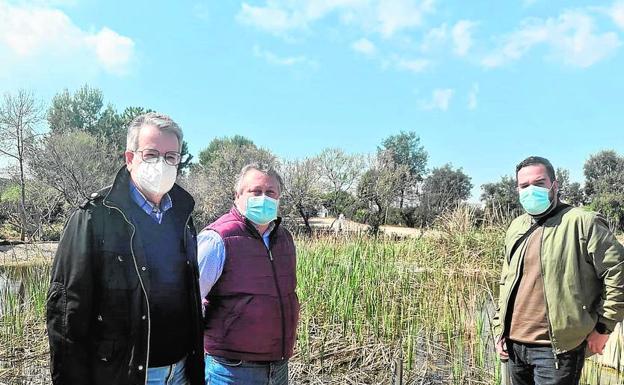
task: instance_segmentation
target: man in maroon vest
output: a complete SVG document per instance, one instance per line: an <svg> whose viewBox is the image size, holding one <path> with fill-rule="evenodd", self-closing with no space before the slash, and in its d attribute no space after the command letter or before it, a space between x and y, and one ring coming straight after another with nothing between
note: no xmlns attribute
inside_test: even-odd
<svg viewBox="0 0 624 385"><path fill-rule="evenodd" d="M282 179L273 168L257 164L249 164L241 170L235 188L235 204L230 211L205 228L198 237L201 296L206 300L204 341L206 384L275 385L288 384L288 359L292 356L299 313L299 303L295 292L296 282L296 257L295 247L291 234L280 225L281 219L277 217L277 210L283 185Z"/></svg>

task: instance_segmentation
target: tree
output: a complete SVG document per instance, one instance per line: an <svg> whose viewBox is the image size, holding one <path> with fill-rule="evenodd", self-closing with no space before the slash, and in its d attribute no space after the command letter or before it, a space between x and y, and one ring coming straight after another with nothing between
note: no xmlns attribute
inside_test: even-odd
<svg viewBox="0 0 624 385"><path fill-rule="evenodd" d="M249 146L256 147L254 143L248 138L239 135L235 135L231 137L214 138L207 147L199 153L199 164L205 167L211 164L220 154L224 148L236 148L241 149Z"/></svg>
<svg viewBox="0 0 624 385"><path fill-rule="evenodd" d="M318 157L318 161L320 168L320 173L326 194L326 198L328 202L327 207L335 217L348 210L351 202L347 199L343 199L353 188L362 174L364 169L364 160L362 156L357 154L351 155L345 153L342 149L334 148L329 148L322 151Z"/></svg>
<svg viewBox="0 0 624 385"><path fill-rule="evenodd" d="M357 189L358 198L365 204L368 210L367 222L371 227L371 232L376 235L379 231L380 226L385 223L385 218L391 205L400 195L405 189L403 184L409 171L408 165L397 164L390 152L380 151L369 170L365 172L361 179Z"/></svg>
<svg viewBox="0 0 624 385"><path fill-rule="evenodd" d="M584 199L583 192L579 183L575 182L571 183L569 177L569 170L562 168L557 168L556 173L556 179L558 183L559 189L559 193L560 199L571 204L575 206L579 206L584 204Z"/></svg>
<svg viewBox="0 0 624 385"><path fill-rule="evenodd" d="M234 186L237 177L244 165L255 162L276 166L277 162L275 156L267 150L258 147L254 144L240 146L227 140L225 145L219 146L215 156L210 158L210 162L206 164L201 163L191 168L189 173L182 178L181 182L185 187L196 199L196 210L194 216L200 223L208 224L228 210L232 205L234 197ZM223 141L223 139L215 139L212 141Z"/></svg>
<svg viewBox="0 0 624 385"><path fill-rule="evenodd" d="M321 200L321 204L331 213L341 213L348 217L353 217L358 202L356 198L352 193L345 191L332 192L322 189Z"/></svg>
<svg viewBox="0 0 624 385"><path fill-rule="evenodd" d="M420 203L421 209L417 211L423 216L422 225L429 224L436 217L444 211L455 206L460 202L469 198L472 187L471 178L463 172L461 168L454 170L450 164L433 169L431 174L424 180Z"/></svg>
<svg viewBox="0 0 624 385"><path fill-rule="evenodd" d="M514 177L507 176L503 176L499 182L485 184L481 186L482 191L481 201L485 203L485 210L490 214L493 221L499 223L505 223L510 219L522 213L523 209L519 202L517 190L517 184Z"/></svg>
<svg viewBox="0 0 624 385"><path fill-rule="evenodd" d="M569 174L569 170L562 168L556 168L556 178L558 185L560 197L563 199L565 197L569 194L570 184Z"/></svg>
<svg viewBox="0 0 624 385"><path fill-rule="evenodd" d="M47 117L51 133L56 134L77 131L85 132L97 138L102 138L108 142L112 151L117 155L117 160L123 160L126 143L127 129L132 120L142 114L155 111L148 108L134 106L126 107L122 113L118 113L114 106L110 104L104 109L102 90L85 85L72 94L66 89L53 97L52 104L48 110ZM178 174L182 173L190 166L192 158L188 151L188 144L183 140L181 151L183 161L178 168Z"/></svg>
<svg viewBox="0 0 624 385"><path fill-rule="evenodd" d="M53 133L70 131L75 130L85 131L91 134L97 134L99 122L103 105L103 96L101 90L84 85L73 94L73 95L66 89L53 97L51 105L48 111L47 118L51 132Z"/></svg>
<svg viewBox="0 0 624 385"><path fill-rule="evenodd" d="M42 119L42 108L35 100L33 94L24 90L20 90L14 95L7 93L4 95L0 109L0 154L10 158L17 162L20 194L19 209L21 218L20 239L25 240L27 223L26 200L26 161L30 155L33 144L35 140L37 127Z"/></svg>
<svg viewBox="0 0 624 385"><path fill-rule="evenodd" d="M311 233L312 229L309 223L310 214L316 209L321 199L321 190L319 184L320 174L318 158L306 158L302 160L285 161L281 165L280 172L284 182L284 190L281 195L281 204L282 210L287 213L291 213L296 212L302 219L307 232Z"/></svg>
<svg viewBox="0 0 624 385"><path fill-rule="evenodd" d="M624 194L624 158L620 156L613 150L599 152L591 156L584 164L585 184L585 191L586 195L590 200L599 195L608 193L619 194Z"/></svg>
<svg viewBox="0 0 624 385"><path fill-rule="evenodd" d="M569 203L575 206L583 206L586 202L585 197L582 189L580 183L576 182L572 182L569 186L567 193L563 198L565 200Z"/></svg>
<svg viewBox="0 0 624 385"><path fill-rule="evenodd" d="M426 166L428 158L428 154L420 143L420 139L415 132L405 132L401 131L400 134L391 136L383 140L382 146L378 148L378 153L384 153L388 154L396 165L404 166L407 170L403 177L403 183L401 183L399 194L399 208L402 208L407 195L410 190L414 190L416 182L422 181L426 172Z"/></svg>
<svg viewBox="0 0 624 385"><path fill-rule="evenodd" d="M33 157L31 164L34 176L60 193L67 209L76 207L93 193L109 184L122 163L115 153L113 144L104 138L99 138L82 131L64 132L51 133L41 140Z"/></svg>
<svg viewBox="0 0 624 385"><path fill-rule="evenodd" d="M425 180L423 186L423 194L429 195L437 205L442 208L447 208L467 199L470 197L470 192L473 186L471 182L471 178L463 172L461 168L453 169L451 164L447 164L441 167L434 168L429 176Z"/></svg>
<svg viewBox="0 0 624 385"><path fill-rule="evenodd" d="M24 225L23 218L21 214L20 192L22 187L17 183L7 186L0 191L0 216L9 227L20 230L23 228L29 239L58 240L60 235L64 221L59 221L57 217L60 210L61 202L62 197L45 183L35 179L31 178L26 180L25 190L28 198L26 202L26 224Z"/></svg>
<svg viewBox="0 0 624 385"><path fill-rule="evenodd" d="M590 209L601 213L608 220L610 227L613 232L617 230L624 230L624 195L616 193L605 193L594 197L590 205Z"/></svg>

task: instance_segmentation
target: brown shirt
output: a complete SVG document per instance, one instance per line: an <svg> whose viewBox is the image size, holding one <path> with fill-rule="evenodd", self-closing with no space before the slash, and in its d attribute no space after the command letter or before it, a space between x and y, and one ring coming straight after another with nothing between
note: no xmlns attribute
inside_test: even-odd
<svg viewBox="0 0 624 385"><path fill-rule="evenodd" d="M510 325L509 334L510 339L519 342L537 344L550 344L543 281L540 256L543 227L538 227L529 237L524 254L522 272L521 278L517 285Z"/></svg>

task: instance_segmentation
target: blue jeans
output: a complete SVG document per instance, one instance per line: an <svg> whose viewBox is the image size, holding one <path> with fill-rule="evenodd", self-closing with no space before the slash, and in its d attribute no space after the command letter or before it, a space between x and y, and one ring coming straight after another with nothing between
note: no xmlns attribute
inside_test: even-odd
<svg viewBox="0 0 624 385"><path fill-rule="evenodd" d="M288 385L288 360L277 361L264 363L236 360L232 360L221 357L205 354L205 375L206 385Z"/></svg>
<svg viewBox="0 0 624 385"><path fill-rule="evenodd" d="M509 355L509 372L513 385L576 385L579 383L581 372L583 368L586 348L586 342L567 352L557 355L557 360L556 362L551 346L543 346L530 344L526 344L507 340L506 342Z"/></svg>
<svg viewBox="0 0 624 385"><path fill-rule="evenodd" d="M147 385L188 385L189 383L185 373L185 362L186 358L185 358L171 365L160 367L149 367L147 373Z"/></svg>

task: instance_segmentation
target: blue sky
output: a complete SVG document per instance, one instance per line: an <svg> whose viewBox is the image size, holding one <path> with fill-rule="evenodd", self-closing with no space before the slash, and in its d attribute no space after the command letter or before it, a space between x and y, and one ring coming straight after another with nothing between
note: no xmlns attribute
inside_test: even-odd
<svg viewBox="0 0 624 385"><path fill-rule="evenodd" d="M515 1L368 0L219 0L196 2L41 0L31 2L0 0L0 92L30 88L45 102L65 87L73 90L86 83L103 91L106 101L121 109L130 105L147 107L170 114L183 128L192 153L196 154L216 136L243 135L285 159L315 155L327 147L340 147L352 153L373 153L384 137L408 130L416 131L429 154L429 168L451 163L473 177L473 200L480 194L480 185L512 173L516 162L533 154L549 157L556 166L568 168L574 181L583 182L582 165L591 154L604 149L621 150L624 125L624 0L600 2L592 1L521 0Z"/></svg>

